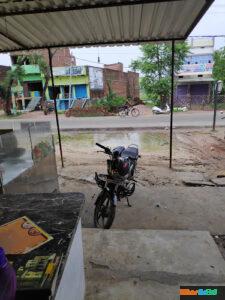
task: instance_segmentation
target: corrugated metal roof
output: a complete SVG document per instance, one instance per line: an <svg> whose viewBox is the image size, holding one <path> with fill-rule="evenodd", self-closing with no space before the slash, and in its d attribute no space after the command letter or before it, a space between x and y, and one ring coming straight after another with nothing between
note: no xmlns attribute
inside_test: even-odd
<svg viewBox="0 0 225 300"><path fill-rule="evenodd" d="M192 29L214 0L148 0L150 1L142 0L116 0L82 0L78 1L72 0L35 0L14 0L8 1L4 0L0 0L0 51L3 52L26 49L71 46L87 46L113 44L136 43L148 41L154 41L174 39L185 39Z"/></svg>

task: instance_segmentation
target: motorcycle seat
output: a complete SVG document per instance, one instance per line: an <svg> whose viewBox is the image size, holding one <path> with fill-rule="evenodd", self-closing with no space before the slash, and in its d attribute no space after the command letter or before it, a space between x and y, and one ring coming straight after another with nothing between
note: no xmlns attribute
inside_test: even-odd
<svg viewBox="0 0 225 300"><path fill-rule="evenodd" d="M123 151L121 156L124 157L129 157L131 159L138 159L138 154L139 156L138 149L138 148L130 146Z"/></svg>

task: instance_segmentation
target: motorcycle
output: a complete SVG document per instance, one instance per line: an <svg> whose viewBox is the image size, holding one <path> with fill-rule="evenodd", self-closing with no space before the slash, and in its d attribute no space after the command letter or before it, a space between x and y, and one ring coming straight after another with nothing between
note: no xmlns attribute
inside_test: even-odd
<svg viewBox="0 0 225 300"><path fill-rule="evenodd" d="M134 193L136 180L134 178L135 173L137 164L137 161L140 157L137 145L131 145L126 148L122 146L119 146L113 149L113 150L98 143L96 145L105 151L100 151L110 156L110 159L107 159L107 174L99 174L95 173L95 180L97 184L101 189L101 191L98 196L95 202L94 219L94 223L95 227L100 228L108 229L111 227L115 217L117 202L121 200L122 198L126 198L128 206L131 207L128 197Z"/></svg>

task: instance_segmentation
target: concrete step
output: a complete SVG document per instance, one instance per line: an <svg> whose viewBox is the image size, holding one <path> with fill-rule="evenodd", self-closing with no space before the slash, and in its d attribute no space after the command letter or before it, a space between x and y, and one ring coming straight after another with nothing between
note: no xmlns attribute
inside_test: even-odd
<svg viewBox="0 0 225 300"><path fill-rule="evenodd" d="M203 231L132 230L107 230L83 229L84 253L85 261L86 283L87 287L86 292L86 299L103 300L101 299L114 300L122 300L151 299L158 300L179 299L179 287L183 284L206 284L221 285L225 282L225 262L209 232Z"/></svg>

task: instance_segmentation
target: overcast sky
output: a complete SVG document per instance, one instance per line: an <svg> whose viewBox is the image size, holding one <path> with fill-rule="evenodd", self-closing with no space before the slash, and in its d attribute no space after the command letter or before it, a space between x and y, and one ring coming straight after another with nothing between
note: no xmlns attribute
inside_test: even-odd
<svg viewBox="0 0 225 300"><path fill-rule="evenodd" d="M121 47L107 47L89 48L85 48L73 49L72 51L75 56L77 61L77 65L84 65L103 66L103 64L106 64L118 62L118 61L123 63L126 71L129 66L132 59L135 59L141 55L140 51L138 46L123 46ZM200 36L203 35L225 35L225 0L216 0L191 34L192 35ZM0 54L0 65L10 65L11 63L8 54ZM216 38L216 48L219 48L225 45L225 38ZM96 63L99 55L101 64Z"/></svg>

